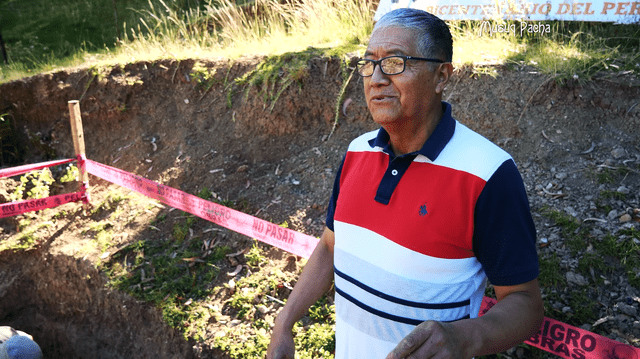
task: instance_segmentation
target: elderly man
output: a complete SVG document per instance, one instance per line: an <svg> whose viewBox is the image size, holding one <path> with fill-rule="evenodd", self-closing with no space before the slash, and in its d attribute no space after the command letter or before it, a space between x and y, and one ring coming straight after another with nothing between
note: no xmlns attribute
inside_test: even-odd
<svg viewBox="0 0 640 359"><path fill-rule="evenodd" d="M532 336L540 327L543 317L543 307L537 278L539 270L535 245L535 230L522 180L509 154L453 119L450 105L442 100L442 94L452 74L452 39L446 24L431 14L415 9L399 9L386 14L375 26L364 58L358 62L358 72L363 77L366 102L374 120L382 128L360 136L351 143L337 175L329 207L325 231L281 313L277 317L267 355L269 359L294 358L292 326L335 280L336 328L336 358L466 358L504 351ZM488 277L494 287L498 302L484 317L477 317Z"/></svg>

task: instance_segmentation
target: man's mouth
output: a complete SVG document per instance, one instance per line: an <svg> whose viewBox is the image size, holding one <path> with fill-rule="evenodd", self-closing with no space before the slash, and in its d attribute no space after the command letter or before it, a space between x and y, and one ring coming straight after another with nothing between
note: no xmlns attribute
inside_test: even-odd
<svg viewBox="0 0 640 359"><path fill-rule="evenodd" d="M372 101L377 102L393 99L394 97L395 96L383 95L376 95L371 98Z"/></svg>

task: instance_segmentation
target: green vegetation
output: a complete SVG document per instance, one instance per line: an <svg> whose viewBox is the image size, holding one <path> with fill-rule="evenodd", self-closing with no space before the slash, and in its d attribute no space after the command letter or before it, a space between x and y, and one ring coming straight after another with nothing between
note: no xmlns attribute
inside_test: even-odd
<svg viewBox="0 0 640 359"><path fill-rule="evenodd" d="M259 95L261 95L265 103L271 103L268 111L272 111L276 102L281 95L292 83L296 82L301 88L303 80L308 76L308 62L311 58L319 56L321 52L314 48L310 48L304 51L271 56L260 62L255 69L247 73L243 76L235 80L236 84L245 87L245 99L248 98L249 92L253 87L259 88Z"/></svg>
<svg viewBox="0 0 640 359"><path fill-rule="evenodd" d="M573 256L578 253L578 252L587 248L586 240L587 230L584 228L580 228L580 222L575 218L563 212L555 210L546 209L541 212L546 216L554 221L557 226L561 228L561 233L564 238L566 238L566 244L572 251Z"/></svg>
<svg viewBox="0 0 640 359"><path fill-rule="evenodd" d="M638 71L636 64L640 58L638 50L640 46L640 29L633 25L617 25L605 23L591 23L552 21L534 22L549 31L543 34L537 33L529 33L523 27L524 22L498 20L491 20L487 26L477 21L463 21L452 23L454 42L454 55L463 63L473 63L479 61L502 62L514 65L527 65L536 67L558 81L573 79L583 83L601 71L617 72L622 71ZM489 34L488 28L501 25L516 31Z"/></svg>
<svg viewBox="0 0 640 359"><path fill-rule="evenodd" d="M273 0L258 0L246 3L227 0L184 0L177 2L157 0L132 0L125 3L87 0L72 3L67 0L31 0L28 6L16 0L0 0L0 16L3 20L3 36L6 41L10 64L0 66L0 83L60 67L81 65L90 66L146 60L220 57L235 58L248 54L278 55L288 53L304 53L309 46L324 50L329 56L341 56L345 53L362 50L372 30L373 4L364 0L316 0L304 2L280 2ZM484 62L534 66L558 81L569 79L586 81L599 72L638 71L635 64L640 60L640 29L633 25L552 21L535 23L550 31L544 34L519 32L524 23L495 19L486 24L479 21L448 21L454 37L454 59L457 65ZM214 73L196 77L199 85L205 92ZM302 66L299 72L292 71L280 86L305 76ZM498 25L515 28L515 32L489 33L489 28ZM494 71L481 68L474 73L494 75ZM269 95L277 98L277 90Z"/></svg>
<svg viewBox="0 0 640 359"><path fill-rule="evenodd" d="M615 182L615 178L613 173L609 169L605 168L602 172L597 174L598 182L601 184L610 184Z"/></svg>
<svg viewBox="0 0 640 359"><path fill-rule="evenodd" d="M623 266L626 272L630 283L636 287L640 287L640 231L631 227L630 229L624 229L619 231L618 238L612 235L605 236L604 240L600 241L594 241L593 245L597 251L611 258L615 258L617 262Z"/></svg>
<svg viewBox="0 0 640 359"><path fill-rule="evenodd" d="M562 212L544 207L541 213L554 221L557 226L561 228L561 233L564 238L564 243L570 248L573 255L579 257L577 271L586 278L592 278L598 283L603 283L603 277L609 274L617 267L624 270L631 285L640 287L640 231L633 228L620 230L616 236L610 234L601 239L595 239L588 234L588 229L582 227L576 219ZM575 325L593 322L597 306L595 302L589 298L587 293L589 289L573 290L569 299L564 299L575 312L564 313L557 311L550 317ZM566 281L560 269L560 262L555 253L540 256L540 274L539 278L543 292L547 295L546 302L553 299L566 285ZM610 196L615 196L615 192L611 192ZM606 197L608 192L604 192Z"/></svg>
<svg viewBox="0 0 640 359"><path fill-rule="evenodd" d="M255 267L259 266L261 264L266 262L266 258L261 254L261 251L257 244L257 242L255 242L253 246L249 251L249 252L245 254L245 258L247 259L247 263L252 266Z"/></svg>
<svg viewBox="0 0 640 359"><path fill-rule="evenodd" d="M167 323L182 330L188 329L190 322L196 322L204 318L208 321L209 310L196 301L204 299L213 292L210 283L219 276L220 269L216 264L231 250L227 247L217 247L213 254L203 259L194 260L200 256L199 249L201 241L195 239L178 244L170 240L152 242L140 240L130 244L120 250L111 257L109 261L102 264L102 268L110 278L110 286L129 293L140 299L153 304L161 310ZM193 301L193 306L184 303ZM199 332L200 340L204 333Z"/></svg>
<svg viewBox="0 0 640 359"><path fill-rule="evenodd" d="M199 90L205 93L210 90L212 86L216 83L215 75L217 70L214 68L207 68L204 64L200 62L196 62L192 68L191 72Z"/></svg>
<svg viewBox="0 0 640 359"><path fill-rule="evenodd" d="M612 198L618 200L625 200L626 198L626 194L620 192L608 190L605 190L600 192L600 196L603 198Z"/></svg>
<svg viewBox="0 0 640 359"><path fill-rule="evenodd" d="M60 182L65 183L67 182L78 181L80 176L79 169L74 165L69 165L69 166L66 170L65 174L60 178Z"/></svg>
<svg viewBox="0 0 640 359"><path fill-rule="evenodd" d="M110 2L81 1L70 5L67 0L32 0L37 5L25 11L12 11L19 3L14 0L0 0L0 17L9 24L2 29L10 60L9 65L0 65L0 83L55 68L80 65L91 66L166 58L196 58L219 57L237 58L246 54L278 54L303 51L309 46L335 48L355 43L360 44L365 42L372 27L372 4L364 0L317 0L301 3L258 0L244 5L225 0L215 0L170 2L159 0L133 0L124 5L117 1L118 24L116 28L114 12ZM66 32L60 36L49 27L53 26ZM114 19L113 26L105 24L105 19Z"/></svg>
<svg viewBox="0 0 640 359"><path fill-rule="evenodd" d="M545 257L540 258L539 261L540 273L539 278L541 287L545 288L549 288L560 287L566 286L566 279L562 273L558 269L560 265L560 261L555 252L550 255Z"/></svg>
<svg viewBox="0 0 640 359"><path fill-rule="evenodd" d="M174 239L178 242L183 242L189 233L189 230L196 220L196 217L186 214L188 213L182 212L187 217L185 221L181 223L176 223L173 228L172 233Z"/></svg>
<svg viewBox="0 0 640 359"><path fill-rule="evenodd" d="M14 192L10 197L11 201L20 201L24 199L36 199L45 198L49 196L50 185L55 182L52 176L51 172L47 167L41 170L28 172L20 178L20 183L16 188Z"/></svg>

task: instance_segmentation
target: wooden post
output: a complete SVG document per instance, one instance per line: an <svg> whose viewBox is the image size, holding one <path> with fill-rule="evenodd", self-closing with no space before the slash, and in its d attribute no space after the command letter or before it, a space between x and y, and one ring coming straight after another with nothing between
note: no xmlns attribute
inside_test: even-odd
<svg viewBox="0 0 640 359"><path fill-rule="evenodd" d="M85 162L86 158L85 151L85 146L81 115L80 108L78 100L73 100L68 102L70 114L70 122L75 153L78 161L78 166L80 174L80 191L84 192L85 194L83 201L87 205L89 202L88 194L86 192L89 186L88 179L88 174L85 167Z"/></svg>

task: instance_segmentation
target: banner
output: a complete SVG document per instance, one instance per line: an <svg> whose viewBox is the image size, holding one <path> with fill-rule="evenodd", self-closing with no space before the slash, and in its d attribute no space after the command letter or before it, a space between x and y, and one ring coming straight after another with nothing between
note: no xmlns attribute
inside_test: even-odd
<svg viewBox="0 0 640 359"><path fill-rule="evenodd" d="M397 8L414 8L424 10L435 15L444 20L487 20L494 19L517 20L524 22L517 30L514 25L514 33L522 35L526 31L542 34L550 31L549 24L534 32L536 24L531 24L532 21L556 20L569 21L600 22L609 22L629 24L640 24L640 1L621 1L617 2L600 0L588 1L554 0L455 0L451 1L437 0L380 0L374 19L376 22L386 13Z"/></svg>
<svg viewBox="0 0 640 359"><path fill-rule="evenodd" d="M89 173L105 180L133 190L170 206L195 215L229 229L254 238L302 257L308 258L318 243L319 239L291 230L241 212L220 205L176 189L169 187L119 169L98 163L91 160L86 160L86 168Z"/></svg>
<svg viewBox="0 0 640 359"><path fill-rule="evenodd" d="M12 202L0 204L0 218L15 216L28 212L40 210L59 206L66 203L78 201L84 199L84 193L80 192L75 192L75 193L56 195L41 199L35 199L16 202Z"/></svg>
<svg viewBox="0 0 640 359"><path fill-rule="evenodd" d="M46 162L35 164L31 164L15 167L10 168L0 169L0 178L10 177L41 169L54 166L68 163L73 161L76 159L65 159L63 160L58 160Z"/></svg>
<svg viewBox="0 0 640 359"><path fill-rule="evenodd" d="M543 323L538 333L524 343L566 359L640 359L640 348L636 348L632 346L624 344L600 335L545 317ZM484 297L479 315L484 315L491 307L497 303L495 299Z"/></svg>

